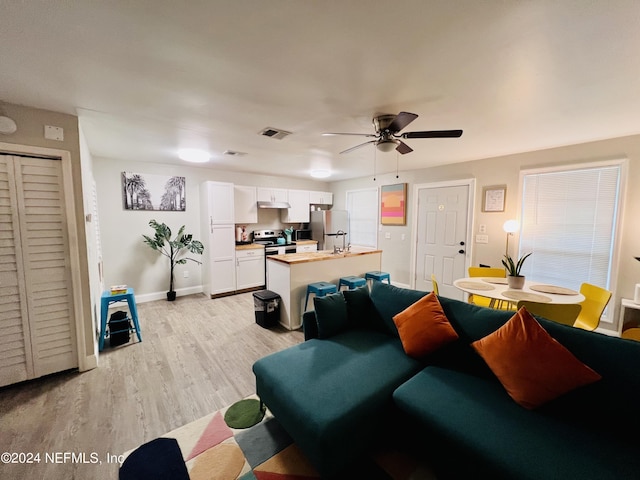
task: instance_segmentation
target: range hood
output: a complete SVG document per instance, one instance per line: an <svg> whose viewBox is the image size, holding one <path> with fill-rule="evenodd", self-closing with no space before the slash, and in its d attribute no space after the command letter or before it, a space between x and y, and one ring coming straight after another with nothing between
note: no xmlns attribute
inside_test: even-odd
<svg viewBox="0 0 640 480"><path fill-rule="evenodd" d="M257 204L258 208L262 208L283 209L287 209L291 208L291 205L287 202L276 202L262 201L258 201Z"/></svg>

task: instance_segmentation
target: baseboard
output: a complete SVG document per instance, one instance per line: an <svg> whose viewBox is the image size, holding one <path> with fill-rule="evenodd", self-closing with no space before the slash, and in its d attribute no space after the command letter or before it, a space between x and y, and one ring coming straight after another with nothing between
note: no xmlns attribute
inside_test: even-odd
<svg viewBox="0 0 640 480"><path fill-rule="evenodd" d="M397 287L407 289L411 289L410 285L401 283L395 282L392 281L392 285L396 286Z"/></svg>
<svg viewBox="0 0 640 480"><path fill-rule="evenodd" d="M79 371L84 372L82 371L87 371L98 367L98 359L96 355L92 354L93 355L86 356L79 366Z"/></svg>
<svg viewBox="0 0 640 480"><path fill-rule="evenodd" d="M161 292L154 292L146 294L135 294L136 303L142 303L159 300L166 300L166 291ZM190 287L180 289L176 289L177 297L194 294L201 293L204 291L202 285ZM114 307L118 305L116 304Z"/></svg>

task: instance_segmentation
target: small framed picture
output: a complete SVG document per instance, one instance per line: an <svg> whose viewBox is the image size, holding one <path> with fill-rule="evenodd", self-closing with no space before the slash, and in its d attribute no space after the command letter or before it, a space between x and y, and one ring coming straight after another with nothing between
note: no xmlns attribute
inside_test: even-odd
<svg viewBox="0 0 640 480"><path fill-rule="evenodd" d="M483 197L482 212L504 212L505 208L506 189L506 185L498 185L492 186L483 187Z"/></svg>

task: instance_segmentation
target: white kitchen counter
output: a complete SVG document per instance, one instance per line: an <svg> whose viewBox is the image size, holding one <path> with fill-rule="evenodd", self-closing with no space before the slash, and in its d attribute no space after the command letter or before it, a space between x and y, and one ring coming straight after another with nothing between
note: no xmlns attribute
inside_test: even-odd
<svg viewBox="0 0 640 480"><path fill-rule="evenodd" d="M307 285L319 281L331 282L337 285L340 277L350 275L363 276L366 272L381 270L381 250L355 250L347 253L334 255L329 251L312 252L267 256L267 288L281 296L280 317L280 323L287 329L294 330L302 327L302 317ZM307 309L313 309L312 299Z"/></svg>

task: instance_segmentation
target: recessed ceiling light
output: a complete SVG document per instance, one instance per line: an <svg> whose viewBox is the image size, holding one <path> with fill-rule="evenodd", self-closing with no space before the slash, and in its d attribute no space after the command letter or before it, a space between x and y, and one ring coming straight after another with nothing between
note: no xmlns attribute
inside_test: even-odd
<svg viewBox="0 0 640 480"><path fill-rule="evenodd" d="M328 170L324 169L315 169L310 172L310 175L315 178L325 178L329 177L332 173Z"/></svg>
<svg viewBox="0 0 640 480"><path fill-rule="evenodd" d="M188 162L199 163L203 163L208 162L210 158L210 154L206 151L198 149L182 149L177 153L180 159Z"/></svg>

